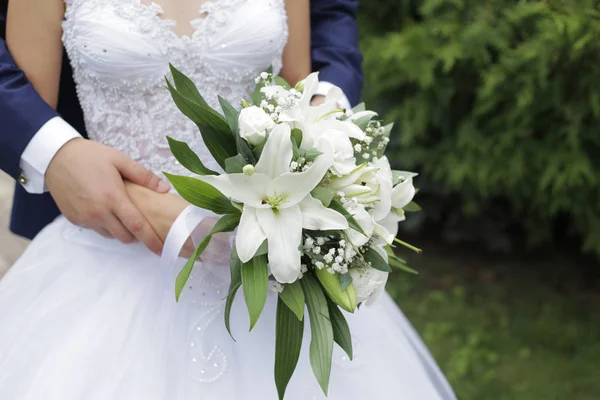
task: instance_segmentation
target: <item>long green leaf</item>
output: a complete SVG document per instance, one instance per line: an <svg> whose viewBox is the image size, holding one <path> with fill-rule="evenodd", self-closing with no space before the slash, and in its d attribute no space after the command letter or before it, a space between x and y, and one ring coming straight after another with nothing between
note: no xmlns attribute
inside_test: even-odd
<svg viewBox="0 0 600 400"><path fill-rule="evenodd" d="M335 200L333 200L328 207L342 214L347 220L351 228L366 236L367 236L362 227L358 223L355 219L342 205L342 204Z"/></svg>
<svg viewBox="0 0 600 400"><path fill-rule="evenodd" d="M346 353L351 361L353 358L353 349L352 340L348 324L343 314L336 304L329 299L327 301L329 311L334 334L334 340Z"/></svg>
<svg viewBox="0 0 600 400"><path fill-rule="evenodd" d="M167 80L167 86L175 103L181 112L194 122L198 126L204 142L210 152L222 168L224 168L225 159L236 155L237 151L235 141L235 137L229 126L223 117L218 113L210 108L194 102L182 94Z"/></svg>
<svg viewBox="0 0 600 400"><path fill-rule="evenodd" d="M217 214L239 214L239 210L231 204L231 201L215 188L211 185L195 178L168 174L165 171L164 174L173 185L177 192L186 200L195 206L215 212Z"/></svg>
<svg viewBox="0 0 600 400"><path fill-rule="evenodd" d="M185 142L179 141L167 136L168 143L172 153L180 164L190 171L199 175L218 175L218 173L207 168L204 165L198 156L190 148Z"/></svg>
<svg viewBox="0 0 600 400"><path fill-rule="evenodd" d="M304 293L300 284L297 280L296 282L286 285L282 293L279 294L280 299L284 302L289 309L294 313L299 320L303 320L304 314L305 302L305 298Z"/></svg>
<svg viewBox="0 0 600 400"><path fill-rule="evenodd" d="M209 106L191 79L190 79L171 64L169 64L170 69L176 89L184 96L196 103L204 106L209 108Z"/></svg>
<svg viewBox="0 0 600 400"><path fill-rule="evenodd" d="M235 135L238 131L239 127L238 123L239 115L239 111L230 104L227 100L220 96L217 96L225 117L230 127L231 130Z"/></svg>
<svg viewBox="0 0 600 400"><path fill-rule="evenodd" d="M369 262L371 267L380 271L387 272L392 272L390 265L385 260L377 251L370 247L368 247L363 255L365 261Z"/></svg>
<svg viewBox="0 0 600 400"><path fill-rule="evenodd" d="M236 294L242 283L242 279L241 274L242 264L238 256L236 248L234 244L230 264L230 273L231 279L228 293L225 306L225 310L224 315L226 328L233 340L236 341L232 334L230 324L230 320L231 310Z"/></svg>
<svg viewBox="0 0 600 400"><path fill-rule="evenodd" d="M276 323L275 363L275 381L279 396L279 400L283 400L285 395L285 391L297 365L300 354L302 343L304 328L304 322L298 319L279 297L277 306Z"/></svg>
<svg viewBox="0 0 600 400"><path fill-rule="evenodd" d="M229 214L220 218L209 233L198 245L190 258L186 263L176 278L176 285L175 289L177 302L191 274L194 265L196 261L202 254L209 244L214 234L225 232L232 232L239 224L240 218L240 214Z"/></svg>
<svg viewBox="0 0 600 400"><path fill-rule="evenodd" d="M309 275L305 275L301 281L301 284L305 295L311 326L310 361L314 373L325 395L327 395L329 385L331 370L334 338L333 329L329 314L326 298L321 288L315 279Z"/></svg>
<svg viewBox="0 0 600 400"><path fill-rule="evenodd" d="M242 285L247 306L250 318L250 331L254 328L264 308L266 302L268 291L268 275L267 260L266 256L259 256L254 258L247 263L243 264L241 273L242 277Z"/></svg>

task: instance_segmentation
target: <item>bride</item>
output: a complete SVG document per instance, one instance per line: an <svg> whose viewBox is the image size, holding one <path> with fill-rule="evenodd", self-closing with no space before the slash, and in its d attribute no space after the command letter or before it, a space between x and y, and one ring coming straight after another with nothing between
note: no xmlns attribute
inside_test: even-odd
<svg viewBox="0 0 600 400"><path fill-rule="evenodd" d="M192 400L265 400L278 399L273 379L275 294L270 295L263 315L252 333L246 332L248 314L239 300L232 309L232 329L237 342L232 341L223 324L224 299L228 285L228 237L222 235L202 261L198 263L179 304L175 302L173 280L160 269L160 258L141 244L125 244L71 224L61 216L43 230L0 283L0 398L15 400ZM311 72L309 0L223 0L215 2L163 0L161 5L137 0L65 0L30 0L19 6L21 0L11 0L7 41L17 61L44 100L53 107L57 106L63 43L69 55L90 138L123 151L155 172L187 173L170 155L164 135L188 142L209 169L220 170L204 146L195 126L178 112L163 85L169 61L195 81L210 105L217 108L217 93L236 105L253 90L254 77L270 65L292 84ZM355 359L351 362L340 352L335 353L329 399L339 400L454 399L454 394L423 343L388 295L375 304L347 317L354 336ZM174 193L161 194L128 182L126 191L163 241L176 217L188 204ZM325 399L310 369L307 354L303 354L287 393L290 400ZM216 221L207 215L202 226L206 233ZM200 7L205 18L188 21Z"/></svg>

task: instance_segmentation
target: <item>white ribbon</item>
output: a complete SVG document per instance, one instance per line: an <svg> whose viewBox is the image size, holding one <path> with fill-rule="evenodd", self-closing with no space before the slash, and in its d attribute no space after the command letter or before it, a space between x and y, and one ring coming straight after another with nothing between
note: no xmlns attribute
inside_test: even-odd
<svg viewBox="0 0 600 400"><path fill-rule="evenodd" d="M207 216L217 215L211 212L192 205L184 209L175 221L170 230L165 241L163 251L161 257L161 268L166 274L171 275L180 253L189 237L191 236L195 246L197 241L193 234L196 229Z"/></svg>

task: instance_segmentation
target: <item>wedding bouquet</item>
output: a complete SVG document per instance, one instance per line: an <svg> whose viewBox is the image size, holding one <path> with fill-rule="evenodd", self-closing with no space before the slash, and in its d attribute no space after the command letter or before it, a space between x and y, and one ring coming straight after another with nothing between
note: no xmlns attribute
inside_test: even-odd
<svg viewBox="0 0 600 400"><path fill-rule="evenodd" d="M322 105L310 106L318 84L318 74L312 74L293 88L269 71L260 74L251 103L243 99L241 112L220 97L223 115L208 106L191 80L171 66L173 83L167 80L168 89L181 112L197 124L205 144L225 173L220 174L207 168L186 143L169 138L170 148L177 160L198 178L165 174L180 195L192 204L222 216L209 234L197 247L176 280L176 295L178 299L191 273L194 263L206 248L215 233L237 231L231 257L231 282L226 301L225 324L231 335L229 320L231 308L238 289L242 287L250 318L250 330L254 327L264 307L270 285L278 294L276 322L275 381L281 400L298 362L304 329L306 307L311 329L310 364L322 389L327 395L334 341L352 358L352 343L349 328L341 309L353 313L363 303L372 303L384 290L392 266L414 273L391 249L396 242L416 251L420 250L395 238L399 222L404 220L406 211L418 211L419 207L412 201L414 196L413 173L393 170L384 154L392 125L383 126L376 118L377 114L360 106L352 110L339 109L342 92L336 88L331 90Z"/></svg>

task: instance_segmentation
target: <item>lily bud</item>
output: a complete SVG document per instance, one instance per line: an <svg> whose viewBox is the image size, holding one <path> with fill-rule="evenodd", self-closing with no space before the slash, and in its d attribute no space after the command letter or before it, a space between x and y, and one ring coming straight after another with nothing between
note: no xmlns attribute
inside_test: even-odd
<svg viewBox="0 0 600 400"><path fill-rule="evenodd" d="M252 106L244 99L242 99L241 102L241 104L243 108L248 108Z"/></svg>
<svg viewBox="0 0 600 400"><path fill-rule="evenodd" d="M345 310L353 314L357 306L355 286L352 283L347 287L345 291L342 291L340 280L336 274L331 274L324 268L322 269L315 269L316 275L323 286L327 294L331 299L333 301Z"/></svg>
<svg viewBox="0 0 600 400"><path fill-rule="evenodd" d="M247 164L242 168L242 172L246 175L248 176L252 176L255 172L255 166L251 164Z"/></svg>
<svg viewBox="0 0 600 400"><path fill-rule="evenodd" d="M296 90L301 93L304 91L305 85L304 81L299 81L295 86L295 90Z"/></svg>

